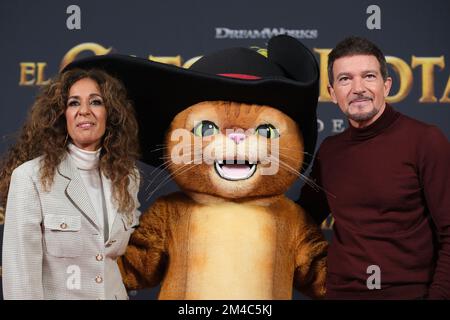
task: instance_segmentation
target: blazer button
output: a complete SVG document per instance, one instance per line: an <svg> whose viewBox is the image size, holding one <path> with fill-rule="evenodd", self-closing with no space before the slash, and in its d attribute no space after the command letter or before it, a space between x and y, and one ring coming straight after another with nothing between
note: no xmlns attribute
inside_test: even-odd
<svg viewBox="0 0 450 320"><path fill-rule="evenodd" d="M63 229L65 229L69 226L67 224L63 222L63 223L60 224L60 228Z"/></svg>
<svg viewBox="0 0 450 320"><path fill-rule="evenodd" d="M99 284L103 282L103 278L100 276L96 276L95 280L97 284L98 283Z"/></svg>
<svg viewBox="0 0 450 320"><path fill-rule="evenodd" d="M96 260L99 261L103 261L103 255L101 254L97 254L96 256Z"/></svg>

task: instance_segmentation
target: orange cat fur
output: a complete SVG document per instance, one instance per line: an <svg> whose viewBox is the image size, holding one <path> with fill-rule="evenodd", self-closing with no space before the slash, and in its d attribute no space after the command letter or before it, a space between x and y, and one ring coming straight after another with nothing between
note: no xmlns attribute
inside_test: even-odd
<svg viewBox="0 0 450 320"><path fill-rule="evenodd" d="M182 191L159 198L141 217L140 224L133 234L125 254L119 261L125 284L130 290L155 286L161 283L160 299L291 299L293 286L312 298L322 298L325 292L326 257L327 245L319 228L299 206L283 195L297 178L303 163L303 140L297 124L282 112L272 107L218 101L198 103L184 110L175 117L166 136L167 150L165 156L169 157L179 141L171 141L171 133L182 128L190 138L183 142L190 156L201 154L203 158L201 163L177 164L170 160L167 168ZM276 162L258 158L254 174L245 179L231 180L222 178L211 161L219 159L248 159L260 148L272 149L253 130L262 124L270 124L279 131L279 167L276 174L268 175L261 174L263 168L267 168ZM218 131L207 137L198 137L192 131L196 123L205 119L217 125ZM226 136L225 129L241 129L247 133L240 146ZM214 153L205 155L204 149L215 145ZM202 140L201 149L195 149L194 144Z"/></svg>

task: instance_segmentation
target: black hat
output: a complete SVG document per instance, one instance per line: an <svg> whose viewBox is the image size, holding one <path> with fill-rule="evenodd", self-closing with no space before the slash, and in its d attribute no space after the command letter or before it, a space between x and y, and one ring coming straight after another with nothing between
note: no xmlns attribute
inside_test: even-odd
<svg viewBox="0 0 450 320"><path fill-rule="evenodd" d="M114 54L90 57L72 62L62 72L76 68L99 68L120 79L127 89L129 98L134 102L139 126L139 138L144 162L156 166L162 163L160 152L153 152L158 145L164 142L164 137L170 123L176 115L186 108L199 102L220 100L272 106L291 117L298 124L303 136L305 149L305 160L311 160L317 140L317 119L316 112L319 90L319 69L313 53L297 40L289 36L281 35L268 40L267 58L254 50L247 48L232 48L219 51L203 56L188 69L134 57ZM302 169L306 170L308 161Z"/></svg>

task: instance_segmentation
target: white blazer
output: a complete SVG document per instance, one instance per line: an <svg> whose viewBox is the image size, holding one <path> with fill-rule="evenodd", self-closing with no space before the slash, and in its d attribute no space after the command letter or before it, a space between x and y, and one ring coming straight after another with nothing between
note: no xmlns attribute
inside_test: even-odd
<svg viewBox="0 0 450 320"><path fill-rule="evenodd" d="M2 256L3 270L3 293L5 299L128 299L116 259L125 252L131 234L138 224L139 210L134 211L132 221L117 211L109 199L105 199L107 203L107 210L113 210L114 218L108 241L104 242L104 237L98 226L96 214L79 174L70 157L66 156L58 167L51 189L47 193L42 189L39 171L41 157L28 161L14 170L11 179L5 215ZM139 189L139 182L130 181L130 191L138 208L137 194Z"/></svg>

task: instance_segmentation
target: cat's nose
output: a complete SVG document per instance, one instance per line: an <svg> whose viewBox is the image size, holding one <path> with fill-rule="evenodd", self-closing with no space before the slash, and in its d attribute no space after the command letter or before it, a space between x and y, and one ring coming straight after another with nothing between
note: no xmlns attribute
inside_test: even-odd
<svg viewBox="0 0 450 320"><path fill-rule="evenodd" d="M245 133L230 133L229 135L228 133L228 138L229 138L235 142L237 144L238 144L243 141L244 141L246 137Z"/></svg>

